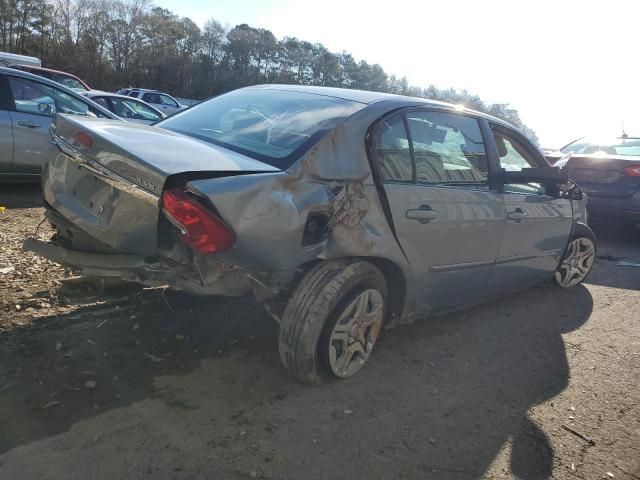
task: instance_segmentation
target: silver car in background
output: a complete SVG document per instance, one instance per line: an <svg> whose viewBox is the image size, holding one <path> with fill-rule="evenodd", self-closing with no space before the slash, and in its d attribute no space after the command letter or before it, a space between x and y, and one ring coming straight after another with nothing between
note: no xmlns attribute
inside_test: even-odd
<svg viewBox="0 0 640 480"><path fill-rule="evenodd" d="M168 116L154 107L141 100L127 96L95 90L86 92L82 94L107 109L122 119L135 123L150 124L157 122Z"/></svg>
<svg viewBox="0 0 640 480"><path fill-rule="evenodd" d="M47 152L51 140L49 128L56 114L70 114L85 117L100 117L113 120L120 120L114 114L76 92L56 82L25 72L9 68L0 68L0 179L39 179L42 167L48 160Z"/></svg>
<svg viewBox="0 0 640 480"><path fill-rule="evenodd" d="M125 95L131 97L140 99L162 111L169 116L188 107L183 105L176 99L167 93L156 90L137 88L128 88L117 91L117 94Z"/></svg>
<svg viewBox="0 0 640 480"><path fill-rule="evenodd" d="M381 329L469 305L553 278L562 288L577 285L590 273L595 257L595 236L585 222L585 198L563 171L549 166L541 152L517 130L499 119L447 104L401 96L330 88L268 85L245 88L211 99L150 127L74 116L58 116L43 185L48 220L57 232L51 243L29 238L24 247L89 275L118 277L150 285L163 285L200 295L254 295L280 323L279 346L282 363L299 381L314 385L327 378L350 378L368 361Z"/></svg>

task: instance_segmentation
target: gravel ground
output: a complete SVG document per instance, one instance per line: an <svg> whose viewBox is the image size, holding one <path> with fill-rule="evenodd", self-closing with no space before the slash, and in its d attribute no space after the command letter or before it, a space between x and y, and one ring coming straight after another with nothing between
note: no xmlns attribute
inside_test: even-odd
<svg viewBox="0 0 640 480"><path fill-rule="evenodd" d="M340 478L393 479L553 478L557 479L640 478L640 268L618 265L619 259L640 262L640 239L605 225L597 229L601 244L598 261L587 285L565 291L545 284L468 310L385 332L368 367L354 378L311 389L292 382L278 362L276 325L258 305L246 299L195 298L155 289L102 290L98 284L64 287L59 280L74 273L20 250L23 236L34 233L42 216L37 188L0 186L0 240L0 279L0 479L313 479ZM41 236L51 233L41 225Z"/></svg>

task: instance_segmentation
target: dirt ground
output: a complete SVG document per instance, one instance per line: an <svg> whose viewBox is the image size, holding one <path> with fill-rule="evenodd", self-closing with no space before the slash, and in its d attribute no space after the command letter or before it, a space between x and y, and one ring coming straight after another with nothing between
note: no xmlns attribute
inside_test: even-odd
<svg viewBox="0 0 640 480"><path fill-rule="evenodd" d="M277 350L277 324L251 299L194 298L159 289L101 289L99 284L61 286L60 280L74 273L20 250L25 235L34 233L43 216L37 187L0 185L0 240L0 318L0 480L10 479L329 479L465 479L486 478L557 479L640 478L640 268L617 265L620 260L640 262L640 238L603 225L597 231L601 242L598 262L588 284L565 291L546 284L460 313L386 331L369 365L353 379L311 388L294 383L280 365ZM38 234L50 233L43 224Z"/></svg>

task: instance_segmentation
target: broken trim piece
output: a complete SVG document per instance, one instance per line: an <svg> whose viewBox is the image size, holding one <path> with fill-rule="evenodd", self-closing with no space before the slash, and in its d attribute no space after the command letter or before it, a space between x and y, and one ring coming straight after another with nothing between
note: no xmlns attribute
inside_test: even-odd
<svg viewBox="0 0 640 480"><path fill-rule="evenodd" d="M144 257L139 255L115 254L107 254L89 253L71 250L29 237L23 244L24 248L50 260L63 264L81 268L98 268L108 270L134 270L149 266Z"/></svg>

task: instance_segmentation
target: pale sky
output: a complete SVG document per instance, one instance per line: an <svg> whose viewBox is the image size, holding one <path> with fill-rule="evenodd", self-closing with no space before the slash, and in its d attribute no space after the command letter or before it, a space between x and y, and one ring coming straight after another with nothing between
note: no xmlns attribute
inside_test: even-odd
<svg viewBox="0 0 640 480"><path fill-rule="evenodd" d="M201 26L211 17L231 27L242 23L271 30L277 37L294 36L302 40L322 43L333 52L348 51L357 59L380 64L388 74L405 75L411 85L423 87L433 84L441 88L466 88L488 102L509 103L519 111L524 122L536 131L543 146L558 147L586 134L620 135L623 121L628 134L640 136L640 1L602 0L509 1L487 0L413 0L376 2L372 0L323 0L312 2L293 0L156 0L155 4L192 19Z"/></svg>

